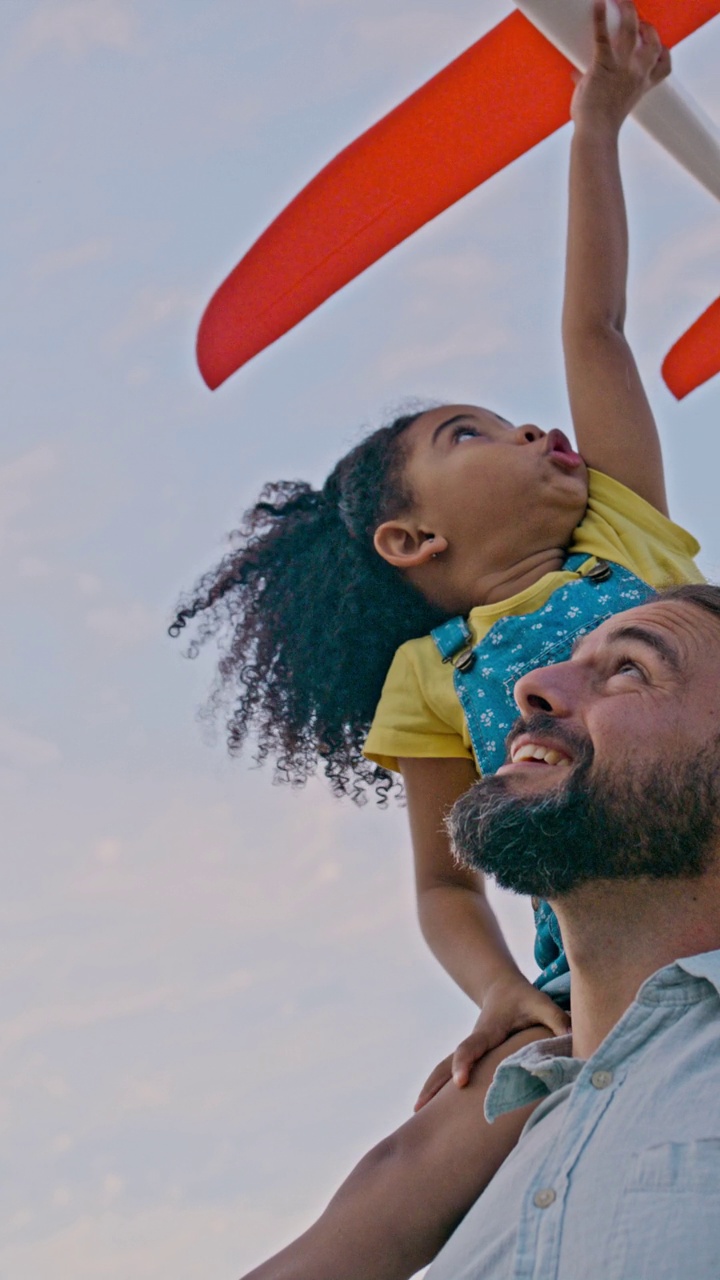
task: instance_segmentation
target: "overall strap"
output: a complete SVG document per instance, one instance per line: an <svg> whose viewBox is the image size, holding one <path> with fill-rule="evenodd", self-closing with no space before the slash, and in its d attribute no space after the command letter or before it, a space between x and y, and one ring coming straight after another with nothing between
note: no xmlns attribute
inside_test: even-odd
<svg viewBox="0 0 720 1280"><path fill-rule="evenodd" d="M456 665L453 661L464 650L472 651L473 643L472 633L464 617L459 615L434 628L430 633L444 663L451 662Z"/></svg>
<svg viewBox="0 0 720 1280"><path fill-rule="evenodd" d="M430 633L444 663L452 662L453 667L461 671L469 668L469 660L464 662L467 650L468 658L473 648L473 639L471 631L465 618L461 615L457 615L435 628ZM582 553L575 553L567 557L562 567L564 571L579 573L595 581L603 581L611 572L605 561L600 560Z"/></svg>

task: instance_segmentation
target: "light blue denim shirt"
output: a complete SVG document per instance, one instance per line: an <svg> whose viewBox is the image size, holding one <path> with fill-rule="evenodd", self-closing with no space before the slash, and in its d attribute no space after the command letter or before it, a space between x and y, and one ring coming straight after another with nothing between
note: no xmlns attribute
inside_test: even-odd
<svg viewBox="0 0 720 1280"><path fill-rule="evenodd" d="M654 974L642 986L634 1002L588 1062L572 1058L570 1037L536 1042L500 1065L487 1096L486 1111L490 1120L536 1098L541 1100L525 1127L518 1144L429 1269L428 1280L720 1280L720 950L680 960Z"/></svg>

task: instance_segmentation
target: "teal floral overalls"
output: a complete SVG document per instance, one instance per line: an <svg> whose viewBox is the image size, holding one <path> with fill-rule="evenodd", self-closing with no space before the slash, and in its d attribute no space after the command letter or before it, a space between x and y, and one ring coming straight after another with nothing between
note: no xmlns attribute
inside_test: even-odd
<svg viewBox="0 0 720 1280"><path fill-rule="evenodd" d="M653 597L655 591L630 571L618 564L579 554L569 556L562 569L573 572L577 577L555 590L542 608L530 614L508 616L497 621L477 645L473 645L471 630L463 617L454 617L431 632L443 661L453 663L455 689L463 708L478 765L483 775L495 772L505 760L505 739L519 713L512 694L516 681L528 671L568 660L575 641L615 614L634 607ZM565 1006L569 1003L569 972L557 918L547 902L533 900L536 934L534 955L541 972L534 984Z"/></svg>

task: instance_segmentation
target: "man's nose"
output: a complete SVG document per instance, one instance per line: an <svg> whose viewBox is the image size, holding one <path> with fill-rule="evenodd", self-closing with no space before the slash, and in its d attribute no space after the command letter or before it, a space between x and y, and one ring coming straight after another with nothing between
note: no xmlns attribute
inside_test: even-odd
<svg viewBox="0 0 720 1280"><path fill-rule="evenodd" d="M524 424L515 428L517 444L531 443L544 437L546 433L534 424Z"/></svg>
<svg viewBox="0 0 720 1280"><path fill-rule="evenodd" d="M575 708L577 691L571 662L564 663L537 669L526 674L517 681L513 691L515 700L522 716L527 719L534 713L540 712L560 718L569 716Z"/></svg>

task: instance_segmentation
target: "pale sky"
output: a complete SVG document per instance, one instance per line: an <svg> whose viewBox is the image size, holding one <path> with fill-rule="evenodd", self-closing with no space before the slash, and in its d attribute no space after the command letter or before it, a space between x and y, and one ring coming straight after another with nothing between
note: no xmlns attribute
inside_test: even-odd
<svg viewBox="0 0 720 1280"><path fill-rule="evenodd" d="M236 1277L308 1224L355 1159L406 1116L428 1070L468 1032L474 1013L427 951L415 922L405 813L336 802L321 783L293 793L209 740L195 717L212 677L212 653L192 664L164 634L177 595L223 552L223 539L267 479L322 479L346 446L408 397L480 402L515 420L568 428L559 338L568 128L550 139L406 243L212 395L201 382L192 357L197 321L213 289L284 203L339 149L512 9L505 0L445 0L445 4L371 0L3 0L1 59L7 297L1 345L5 407L0 458L0 558L7 622L0 643L5 675L0 706L0 782L4 812L0 1035L0 1280ZM673 515L701 538L705 571L720 576L718 380L677 405L658 377L665 350L720 291L720 212L711 198L631 124L623 148L632 242L629 331L662 429ZM675 52L677 72L710 114L720 120L720 23L704 28ZM529 907L507 896L498 905L512 944L531 974Z"/></svg>

